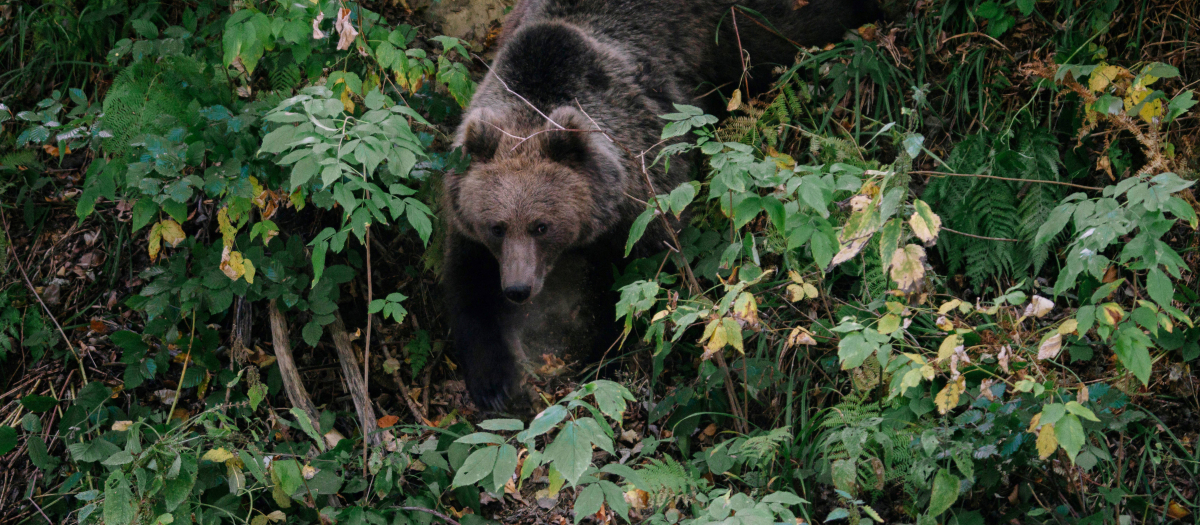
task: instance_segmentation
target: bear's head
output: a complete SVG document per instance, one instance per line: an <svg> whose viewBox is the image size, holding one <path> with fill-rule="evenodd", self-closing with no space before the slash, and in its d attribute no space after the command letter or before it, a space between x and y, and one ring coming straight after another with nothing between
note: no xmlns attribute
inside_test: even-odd
<svg viewBox="0 0 1200 525"><path fill-rule="evenodd" d="M451 173L445 180L445 205L453 230L486 246L499 262L502 294L511 301L522 304L538 294L559 256L571 248L587 245L615 224L617 204L622 197L622 166L616 146L577 109L564 106L550 113L549 117L515 122L482 108L469 113L461 126L456 144L471 156L471 167L464 173Z"/></svg>

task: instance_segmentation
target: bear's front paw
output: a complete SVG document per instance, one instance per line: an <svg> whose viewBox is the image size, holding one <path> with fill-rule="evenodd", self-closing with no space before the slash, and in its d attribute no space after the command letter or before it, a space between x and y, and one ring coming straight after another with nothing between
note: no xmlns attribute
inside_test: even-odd
<svg viewBox="0 0 1200 525"><path fill-rule="evenodd" d="M499 367L491 369L467 371L466 378L467 387L473 401L478 407L485 410L500 411L504 409L507 400L511 398L516 388L516 379L514 371Z"/></svg>

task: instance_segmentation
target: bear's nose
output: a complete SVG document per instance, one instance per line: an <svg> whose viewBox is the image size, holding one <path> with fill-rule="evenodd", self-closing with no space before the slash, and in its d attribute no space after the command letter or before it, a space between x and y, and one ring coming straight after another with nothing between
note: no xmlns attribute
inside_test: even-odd
<svg viewBox="0 0 1200 525"><path fill-rule="evenodd" d="M517 285L515 286L510 286L503 291L505 297L515 303L522 303L530 297L531 289L530 285Z"/></svg>

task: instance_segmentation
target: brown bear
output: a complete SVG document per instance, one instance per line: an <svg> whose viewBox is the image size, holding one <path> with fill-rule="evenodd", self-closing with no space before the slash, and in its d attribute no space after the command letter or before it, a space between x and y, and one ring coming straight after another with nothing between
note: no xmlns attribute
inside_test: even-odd
<svg viewBox="0 0 1200 525"><path fill-rule="evenodd" d="M445 176L442 214L448 229L443 276L457 357L473 399L484 408L499 409L516 391L522 356L535 357L560 345L580 345L602 350L612 343L613 296L611 291L613 264L620 262L630 224L643 210L652 188L664 193L687 181L691 171L686 162L672 162L669 171L660 164L645 172L640 154L656 147L664 124L659 115L675 112L673 104L698 104L694 91L702 85L741 84L744 55L753 63L792 62L797 44L814 45L836 40L848 29L876 17L875 0L810 0L797 9L794 0L520 0L507 21L497 56L465 114L455 140L473 161L468 171ZM640 243L644 253L661 251L663 234L650 230ZM762 15L767 23L750 24L751 12ZM750 76L760 81L770 75L752 68ZM730 14L736 4L750 9Z"/></svg>

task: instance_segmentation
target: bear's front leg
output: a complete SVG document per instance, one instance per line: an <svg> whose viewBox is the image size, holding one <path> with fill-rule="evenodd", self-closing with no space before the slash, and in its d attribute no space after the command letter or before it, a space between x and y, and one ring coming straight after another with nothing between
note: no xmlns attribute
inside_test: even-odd
<svg viewBox="0 0 1200 525"><path fill-rule="evenodd" d="M475 403L485 409L500 410L515 388L518 376L516 359L504 340L501 316L506 305L502 296L499 266L492 254L483 246L460 235L451 233L447 240L447 244L443 280L446 289L457 362L463 369L467 387Z"/></svg>

